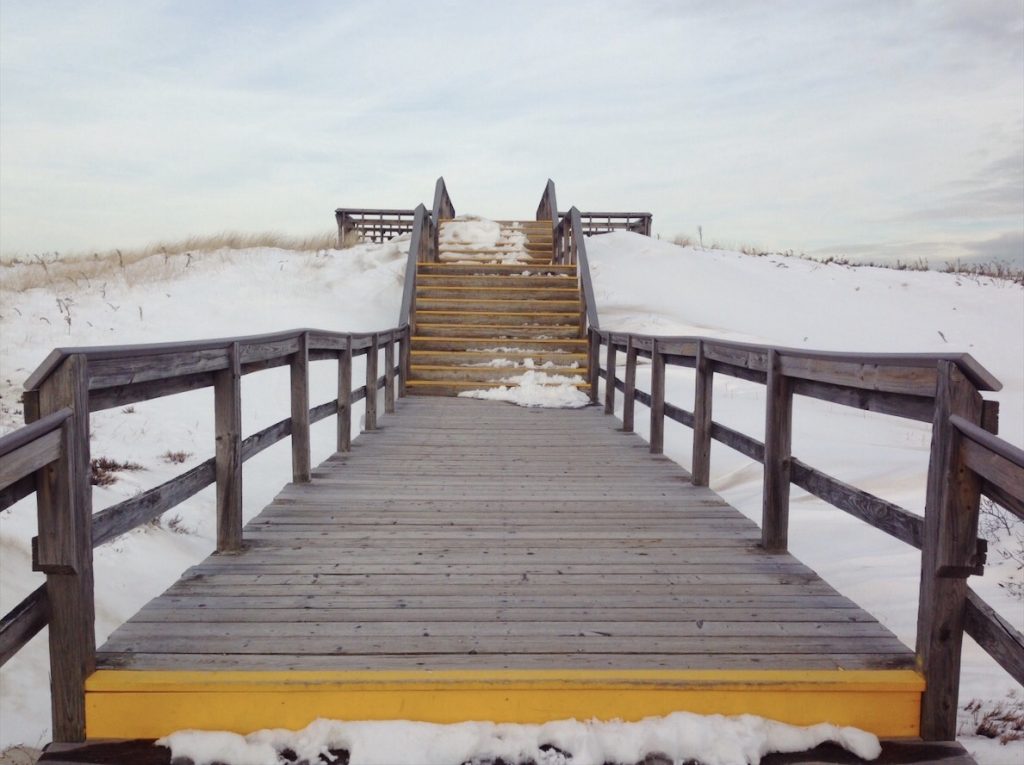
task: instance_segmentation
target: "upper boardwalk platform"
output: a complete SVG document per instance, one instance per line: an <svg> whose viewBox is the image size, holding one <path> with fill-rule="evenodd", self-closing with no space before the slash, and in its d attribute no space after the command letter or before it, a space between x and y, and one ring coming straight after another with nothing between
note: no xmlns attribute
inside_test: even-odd
<svg viewBox="0 0 1024 765"><path fill-rule="evenodd" d="M434 720L486 719L534 722L567 717L638 717L675 711L755 713L803 725L826 720L868 728L883 736L916 736L922 680L913 670L915 655L880 624L788 553L769 553L760 548L760 529L712 491L692 485L686 471L593 407L577 410L535 410L466 399L416 397L399 399L395 413L314 470L311 483L290 485L244 529L244 551L210 556L116 631L98 653L98 670L87 682L88 737L156 736L186 726L236 729L304 725L317 716Z"/></svg>

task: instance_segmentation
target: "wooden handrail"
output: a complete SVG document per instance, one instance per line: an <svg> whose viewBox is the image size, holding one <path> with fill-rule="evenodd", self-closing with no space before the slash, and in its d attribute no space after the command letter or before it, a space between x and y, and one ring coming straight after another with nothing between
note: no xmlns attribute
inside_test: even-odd
<svg viewBox="0 0 1024 765"><path fill-rule="evenodd" d="M661 451L664 418L693 427L693 483L706 486L711 440L718 440L766 466L761 543L768 550L786 549L789 484L796 484L820 499L923 551L917 638L918 665L926 680L921 717L921 735L927 739L954 739L962 636L965 630L1019 682L1024 683L1024 636L966 587L966 576L981 573L987 545L977 537L978 499L984 494L1024 518L1024 452L981 427L995 420L996 403L982 401L979 391L999 391L1001 383L969 354L871 354L813 351L698 337L668 337L610 332L591 328L592 343L608 347L604 369L597 351L590 358L606 381L605 412L613 412L615 391L624 390L623 428L632 431L635 400L647 405L651 411L650 451ZM797 459L790 451L792 396L803 395L847 406L933 423L926 509L923 517L845 483ZM717 372L768 386L765 443L711 420L712 377ZM693 413L663 400L666 366L693 367L698 376ZM652 358L651 393L635 389L637 358ZM625 380L616 377L616 351L626 350Z"/></svg>
<svg viewBox="0 0 1024 765"><path fill-rule="evenodd" d="M224 553L239 549L242 542L241 464L277 441L291 436L293 482L310 480L309 425L337 414L340 451L349 449L352 404L366 399L366 428L375 428L377 391L384 389L385 411L394 411L394 396L404 393L404 369L395 363L394 344L407 356L409 327L401 326L379 332L343 333L309 329L199 341L135 345L65 348L54 350L26 382L25 407L28 425L0 439L0 489L4 501L20 499L36 491L39 535L33 542L33 566L47 575L47 583L0 620L0 664L6 661L49 624L53 729L55 741L78 741L84 738L84 681L95 666L92 549L150 521L211 484L217 487L217 548ZM214 456L179 476L93 515L89 477L89 413L128 401L145 400L204 387L214 388L216 440ZM241 376L287 364L291 370L291 416L243 439L241 431ZM339 372L338 398L310 408L308 383L310 362L336 359ZM367 356L367 384L352 390L352 357ZM378 350L384 351L385 369L378 375Z"/></svg>
<svg viewBox="0 0 1024 765"><path fill-rule="evenodd" d="M435 191L431 215L433 234L433 252L435 261L440 248L439 236L440 230L440 223L442 219L451 219L455 217L455 210L447 190L443 176L437 179L435 186Z"/></svg>
<svg viewBox="0 0 1024 765"><path fill-rule="evenodd" d="M651 235L653 215L648 212L623 212L581 211L580 216L584 234L588 236L622 230L629 231L647 236ZM558 213L563 217L569 213Z"/></svg>
<svg viewBox="0 0 1024 765"><path fill-rule="evenodd" d="M559 251L559 216L554 181L548 178L538 206L536 216L537 221L551 220L552 242L552 257L557 260Z"/></svg>
<svg viewBox="0 0 1024 765"><path fill-rule="evenodd" d="M343 248L348 233L355 231L375 242L380 242L411 231L414 210L404 209L364 208L337 208L335 213L338 230L338 246Z"/></svg>

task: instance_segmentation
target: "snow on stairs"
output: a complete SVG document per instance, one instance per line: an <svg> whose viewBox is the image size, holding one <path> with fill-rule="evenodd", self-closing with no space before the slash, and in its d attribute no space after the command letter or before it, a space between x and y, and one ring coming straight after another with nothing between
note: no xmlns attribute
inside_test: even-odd
<svg viewBox="0 0 1024 765"><path fill-rule="evenodd" d="M452 235L452 221L441 221L439 261L418 265L408 388L410 394L451 396L469 390L515 384L514 377L531 370L553 385L566 382L586 391L586 345L582 329L582 305L575 266L554 265L550 222L503 221L500 236L494 246L481 246Z"/></svg>

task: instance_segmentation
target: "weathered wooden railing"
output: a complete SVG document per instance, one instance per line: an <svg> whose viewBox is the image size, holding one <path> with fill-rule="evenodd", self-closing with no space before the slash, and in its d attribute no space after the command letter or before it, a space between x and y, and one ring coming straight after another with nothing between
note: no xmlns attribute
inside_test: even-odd
<svg viewBox="0 0 1024 765"><path fill-rule="evenodd" d="M340 248L346 245L348 235L353 232L358 233L362 239L374 242L383 242L400 235L408 233L412 230L414 210L404 209L343 208L337 208L336 213L336 220L338 228L338 243Z"/></svg>
<svg viewBox="0 0 1024 765"><path fill-rule="evenodd" d="M435 186L435 191L431 215L434 228L433 237L433 249L435 254L434 259L436 259L436 253L439 252L439 236L440 222L444 219L451 219L455 217L455 209L449 196L443 176L437 179Z"/></svg>
<svg viewBox="0 0 1024 765"><path fill-rule="evenodd" d="M415 210L413 230L407 259L399 317L399 325L405 327L409 338L415 331L415 303L417 268L417 263L436 261L438 256L437 231L436 218L432 216L421 203ZM405 396L405 382L408 378L411 364L411 342L406 342L402 347L400 363L402 369L401 382L401 395ZM438 179L439 186L443 184L443 179Z"/></svg>
<svg viewBox="0 0 1024 765"><path fill-rule="evenodd" d="M607 212L583 211L580 214L583 233L588 236L623 230L632 232L647 236L651 235L653 215L648 212ZM562 212L561 218L569 214Z"/></svg>
<svg viewBox="0 0 1024 765"><path fill-rule="evenodd" d="M602 331L591 321L591 395L596 401L598 376L605 378L604 411L614 413L616 391L623 391L623 430L633 431L635 401L650 407L650 451L663 451L665 418L693 428L692 475L694 485L708 485L712 439L716 440L763 464L762 546L771 551L787 549L790 484L795 485L900 540L922 550L916 656L926 682L921 715L921 735L929 740L955 739L962 637L965 630L1019 682L1024 683L1024 636L966 587L966 576L982 573L986 547L977 537L979 498L983 493L1024 518L1024 453L994 435L998 418L997 402L983 400L979 392L998 390L1001 385L969 355L873 355L815 352L694 337L663 337ZM791 451L791 426L795 395L933 424L925 510L923 517L847 484L796 458ZM711 419L714 374L725 375L766 385L765 441L760 441ZM666 401L666 366L690 367L695 370L695 396L692 411ZM637 357L651 358L650 392L636 388ZM626 352L624 378L617 376L617 352ZM600 346L607 348L602 368Z"/></svg>
<svg viewBox="0 0 1024 765"><path fill-rule="evenodd" d="M554 182L548 178L537 209L536 216L536 221L551 221L552 253L555 258L560 249L559 236L559 216Z"/></svg>
<svg viewBox="0 0 1024 765"><path fill-rule="evenodd" d="M4 663L45 626L49 625L53 733L55 741L80 741L84 735L84 681L95 667L95 648L92 549L159 516L207 486L216 483L217 551L230 554L242 548L242 463L287 436L291 436L293 482L310 481L310 425L336 414L338 451L350 450L352 406L365 399L365 429L376 429L378 391L383 388L385 412L394 411L396 374L404 392L404 368L395 365L395 345L406 359L410 336L408 324L381 332L343 334L305 328L272 334L195 342L57 349L26 382L25 406L28 425L0 439L0 510L35 492L38 510L38 536L33 545L33 567L47 575L46 582L0 621L0 664ZM214 388L215 455L182 475L93 515L90 480L89 413L202 388ZM290 367L291 416L243 439L241 420L241 377L280 365ZM338 398L309 407L309 364L328 359L338 362ZM353 390L352 367L355 356L366 356L366 384ZM384 375L379 375L378 356L384 350Z"/></svg>

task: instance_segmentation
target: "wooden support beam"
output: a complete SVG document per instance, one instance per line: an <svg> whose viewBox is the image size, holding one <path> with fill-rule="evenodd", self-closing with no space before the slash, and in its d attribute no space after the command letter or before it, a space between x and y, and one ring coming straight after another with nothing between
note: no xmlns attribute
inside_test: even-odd
<svg viewBox="0 0 1024 765"><path fill-rule="evenodd" d="M231 345L231 363L229 368L215 373L214 387L215 447L217 514L217 552L239 552L242 545L242 470L241 375L238 342Z"/></svg>
<svg viewBox="0 0 1024 765"><path fill-rule="evenodd" d="M693 441L691 477L692 483L697 486L709 486L711 440L713 384L713 369L704 354L703 341L697 343L697 352L695 364L695 387Z"/></svg>
<svg viewBox="0 0 1024 765"><path fill-rule="evenodd" d="M385 413L394 413L395 409L395 355L394 351L395 347L394 339L392 336L385 344L384 350L385 366Z"/></svg>
<svg viewBox="0 0 1024 765"><path fill-rule="evenodd" d="M299 350L293 355L290 363L291 413L291 432L293 483L308 483L311 479L310 432L309 353L309 333L303 332L300 336Z"/></svg>
<svg viewBox="0 0 1024 765"><path fill-rule="evenodd" d="M407 384L411 362L411 325L406 325L402 331L399 349L399 372L398 397L404 397L407 395Z"/></svg>
<svg viewBox="0 0 1024 765"><path fill-rule="evenodd" d="M607 372L606 377L605 391L604 414L609 415L614 414L616 366L616 347L609 337L606 352L606 368Z"/></svg>
<svg viewBox="0 0 1024 765"><path fill-rule="evenodd" d="M591 403L597 403L600 360L600 346L601 342L600 335L596 330L591 329L588 334L588 371L587 378L589 385L589 394Z"/></svg>
<svg viewBox="0 0 1024 765"><path fill-rule="evenodd" d="M768 551L786 551L788 543L788 529L792 424L792 388L789 380L782 373L779 354L772 348L768 353L763 498L762 545Z"/></svg>
<svg viewBox="0 0 1024 765"><path fill-rule="evenodd" d="M379 349L378 336L373 334L366 356L366 391L365 418L365 431L371 431L376 429L376 425L378 390L377 384L378 380L378 354Z"/></svg>
<svg viewBox="0 0 1024 765"><path fill-rule="evenodd" d="M656 338L652 343L651 358L652 362L651 383L650 426L650 453L659 454L663 453L664 443L665 386L665 372L666 368L664 356L659 349L659 342Z"/></svg>
<svg viewBox="0 0 1024 765"><path fill-rule="evenodd" d="M939 361L931 450L927 483L918 618L916 660L927 684L921 706L921 736L926 740L950 740L955 738L962 644L967 594L966 576L974 572L979 562L976 543L980 489L978 476L965 464L960 433L949 420L954 414L978 426L983 421L983 404L979 392L952 361Z"/></svg>
<svg viewBox="0 0 1024 765"><path fill-rule="evenodd" d="M624 377L623 404L623 432L633 432L634 428L635 398L636 383L637 351L632 342L631 334L626 340L626 361Z"/></svg>
<svg viewBox="0 0 1024 765"><path fill-rule="evenodd" d="M38 475L39 551L42 555L38 568L47 573L47 596L50 604L49 643L53 739L58 742L77 742L85 739L84 680L95 668L95 617L92 557L92 503L91 499L87 360L83 354L72 354L40 385L37 415L42 417L69 407L75 414L61 426L63 456Z"/></svg>
<svg viewBox="0 0 1024 765"><path fill-rule="evenodd" d="M338 409L337 432L337 448L339 452L347 452L351 450L352 361L353 357L352 348L352 335L348 334L345 347L339 356L338 375Z"/></svg>

